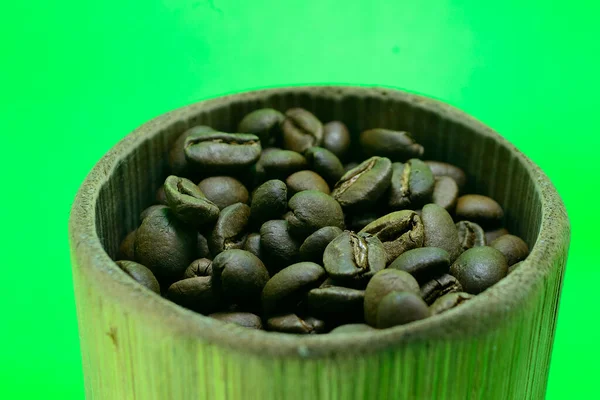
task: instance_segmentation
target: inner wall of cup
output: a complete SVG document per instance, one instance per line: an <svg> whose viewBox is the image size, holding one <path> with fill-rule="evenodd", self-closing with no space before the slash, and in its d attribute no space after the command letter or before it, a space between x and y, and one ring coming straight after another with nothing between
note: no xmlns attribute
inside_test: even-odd
<svg viewBox="0 0 600 400"><path fill-rule="evenodd" d="M156 134L149 136L118 165L108 182L101 188L96 209L98 235L107 253L114 258L125 235L140 224L139 214L147 207L155 203L155 193L169 174L168 153L171 146L178 136L191 126L206 125L225 132L235 132L237 124L246 113L259 108L270 107L283 112L291 107L300 107L310 110L324 123L333 120L343 121L348 127L353 137L353 144L357 146L359 133L366 129L380 127L411 132L425 148L424 158L452 163L464 169L468 178L468 185L464 193L477 193L490 196L501 204L505 212L505 226L509 231L522 237L532 248L538 235L541 221L541 201L526 168L518 158L497 141L476 132L468 126L458 121L443 118L420 105L414 105L390 95L384 90L378 95L348 95L342 97L333 92L330 98L325 94L314 96L306 92L278 93L267 93L252 99L234 97L226 104L210 104L185 121L177 121Z"/></svg>

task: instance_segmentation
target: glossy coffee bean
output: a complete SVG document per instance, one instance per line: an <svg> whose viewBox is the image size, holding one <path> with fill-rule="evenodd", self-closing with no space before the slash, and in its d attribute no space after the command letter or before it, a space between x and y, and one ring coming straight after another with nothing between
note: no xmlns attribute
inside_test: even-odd
<svg viewBox="0 0 600 400"><path fill-rule="evenodd" d="M286 212L288 199L287 194L287 186L283 181L277 180L269 180L261 185L253 192L251 206L251 219L254 224L259 225L269 220L281 218L282 215Z"/></svg>
<svg viewBox="0 0 600 400"><path fill-rule="evenodd" d="M161 209L168 208L168 206L167 205L157 204L158 205L154 205L150 206L142 211L140 214L140 221L144 219L150 214L155 211Z"/></svg>
<svg viewBox="0 0 600 400"><path fill-rule="evenodd" d="M202 234L198 232L197 238L198 236L197 245L197 250L196 257L199 258L211 258L211 253L209 247L207 238Z"/></svg>
<svg viewBox="0 0 600 400"><path fill-rule="evenodd" d="M500 251L505 257L509 267L516 263L524 260L529 255L529 247L520 237L508 234L500 237L490 243L490 246Z"/></svg>
<svg viewBox="0 0 600 400"><path fill-rule="evenodd" d="M241 133L248 133L256 135L260 139L262 146L268 146L273 145L278 138L281 137L281 129L280 125L284 121L285 117L281 112L271 108L265 108L261 109L255 110L245 116L239 123L237 131Z"/></svg>
<svg viewBox="0 0 600 400"><path fill-rule="evenodd" d="M376 273L385 268L386 256L385 250L383 245L378 238L366 233L361 233L357 234L349 231L345 231L330 242L325 249L323 256L323 264L328 273L331 278L344 282L359 281L367 281Z"/></svg>
<svg viewBox="0 0 600 400"><path fill-rule="evenodd" d="M185 279L202 276L212 276L212 261L206 258L199 258L201 259L194 260L188 267L185 271L183 275L183 279Z"/></svg>
<svg viewBox="0 0 600 400"><path fill-rule="evenodd" d="M338 157L330 151L321 147L311 147L304 154L310 169L314 171L324 178L330 185L334 185L345 173L344 167Z"/></svg>
<svg viewBox="0 0 600 400"><path fill-rule="evenodd" d="M157 190L155 194L155 198L156 202L157 203L161 205L168 205L165 192L164 187L162 184Z"/></svg>
<svg viewBox="0 0 600 400"><path fill-rule="evenodd" d="M307 190L316 190L326 194L330 193L329 185L327 183L321 176L314 172L309 170L303 170L290 175L286 180L286 184L288 188L288 195L290 197L299 192Z"/></svg>
<svg viewBox="0 0 600 400"><path fill-rule="evenodd" d="M435 183L431 202L445 209L450 213L453 213L455 209L459 193L459 189L455 180L447 176L435 177Z"/></svg>
<svg viewBox="0 0 600 400"><path fill-rule="evenodd" d="M367 323L372 326L376 326L377 320L377 311L382 299L388 294L395 291L402 292L410 292L418 295L420 291L417 281L407 272L394 269L385 269L375 274L369 282L365 290L364 310L365 312L364 316Z"/></svg>
<svg viewBox="0 0 600 400"><path fill-rule="evenodd" d="M186 177L190 178L193 173L189 165L185 155L185 142L188 136L196 133L209 132L214 132L214 129L208 126L200 125L191 128L182 133L173 144L169 153L168 160L171 174L178 176Z"/></svg>
<svg viewBox="0 0 600 400"><path fill-rule="evenodd" d="M251 211L248 205L241 203L237 203L223 209L220 213L209 238L209 247L213 256L217 255L223 251L233 249L241 249L244 245L247 235L247 229Z"/></svg>
<svg viewBox="0 0 600 400"><path fill-rule="evenodd" d="M330 334L347 334L365 332L374 332L378 330L366 324L345 324L340 326L339 326L334 329L330 331Z"/></svg>
<svg viewBox="0 0 600 400"><path fill-rule="evenodd" d="M431 315L436 315L449 310L456 307L473 298L474 296L470 294L463 292L453 292L440 297L430 306L430 311Z"/></svg>
<svg viewBox="0 0 600 400"><path fill-rule="evenodd" d="M135 260L135 244L136 230L133 230L124 238L119 247L118 258L122 260L131 260L131 261Z"/></svg>
<svg viewBox="0 0 600 400"><path fill-rule="evenodd" d="M260 243L261 238L259 233L252 233L247 236L243 249L253 254L259 258L262 258L262 255Z"/></svg>
<svg viewBox="0 0 600 400"><path fill-rule="evenodd" d="M344 215L340 204L330 196L321 192L314 190L306 190L296 194L290 198L288 205L290 213L286 220L288 221L290 233L295 236L303 240L309 235L321 228L328 226L333 226L344 229Z"/></svg>
<svg viewBox="0 0 600 400"><path fill-rule="evenodd" d="M486 242L487 244L491 243L496 239L501 236L509 234L509 231L505 228L499 228L497 229L489 230L485 232Z"/></svg>
<svg viewBox="0 0 600 400"><path fill-rule="evenodd" d="M222 322L235 324L240 326L248 328L262 330L262 323L261 318L257 315L251 313L245 312L220 312L216 313L213 313L207 316L216 319Z"/></svg>
<svg viewBox="0 0 600 400"><path fill-rule="evenodd" d="M485 246L486 244L485 233L481 227L477 224L469 221L459 221L456 225L460 244L463 251L467 250L474 247Z"/></svg>
<svg viewBox="0 0 600 400"><path fill-rule="evenodd" d="M422 247L409 250L403 253L392 262L388 267L390 269L395 269L404 271L410 273L420 284L428 281L434 277L448 272L450 265L450 257L447 251L443 249L434 247Z"/></svg>
<svg viewBox="0 0 600 400"><path fill-rule="evenodd" d="M143 265L132 261L122 260L124 261L117 261L116 263L119 267L123 271L137 282L143 286L160 295L160 287L159 283L153 273L147 268Z"/></svg>
<svg viewBox="0 0 600 400"><path fill-rule="evenodd" d="M423 247L437 247L446 250L450 256L450 262L454 262L462 251L459 240L456 226L452 218L448 212L440 206L433 204L428 204L423 207L421 217L424 229L424 234Z"/></svg>
<svg viewBox="0 0 600 400"><path fill-rule="evenodd" d="M285 179L291 174L308 168L308 164L306 159L302 154L289 150L274 149L270 151L262 154L257 164L257 168L263 171L265 179Z"/></svg>
<svg viewBox="0 0 600 400"><path fill-rule="evenodd" d="M392 163L393 172L388 197L388 204L390 208L398 210L420 208L425 204L431 202L435 183L434 177L429 168L424 162L418 159L411 159L404 163Z"/></svg>
<svg viewBox="0 0 600 400"><path fill-rule="evenodd" d="M267 320L267 328L269 331L273 331L285 333L300 334L311 334L322 333L325 329L325 323L322 321L312 317L308 317L303 319L294 314L285 314L272 317Z"/></svg>
<svg viewBox="0 0 600 400"><path fill-rule="evenodd" d="M386 295L381 301L378 307L376 327L380 329L388 328L427 318L430 314L427 304L416 294L409 292L401 292L395 291Z"/></svg>
<svg viewBox="0 0 600 400"><path fill-rule="evenodd" d="M501 225L504 213L500 205L493 199L486 196L475 194L468 194L458 198L456 209L456 216L458 220L467 220L479 224L482 228L487 229L497 227Z"/></svg>
<svg viewBox="0 0 600 400"><path fill-rule="evenodd" d="M226 176L215 176L204 179L197 185L207 199L214 203L221 210L228 206L237 203L248 203L249 197L248 189L238 180L232 177Z"/></svg>
<svg viewBox="0 0 600 400"><path fill-rule="evenodd" d="M266 315L274 315L279 312L290 312L294 311L295 307L306 295L310 290L319 286L326 277L326 272L320 265L310 262L301 262L289 266L283 269L271 277L264 287L262 294L262 300L263 310Z"/></svg>
<svg viewBox="0 0 600 400"><path fill-rule="evenodd" d="M259 304L262 291L269 279L269 274L266 268L260 259L251 253L240 249L233 249L224 251L215 257L212 264L212 272L213 284L219 287L224 297L232 303L244 306L251 304Z"/></svg>
<svg viewBox="0 0 600 400"><path fill-rule="evenodd" d="M350 134L345 124L339 121L331 121L324 125L323 128L324 133L322 146L334 154L341 159L345 159L347 155L351 142Z"/></svg>
<svg viewBox="0 0 600 400"><path fill-rule="evenodd" d="M365 161L355 168L345 173L342 177L336 184L332 192L332 196L345 208L365 208L376 203L379 198L386 192L390 185L392 174L392 165L389 159L381 157L373 157Z"/></svg>
<svg viewBox="0 0 600 400"><path fill-rule="evenodd" d="M407 132L377 128L364 131L360 134L360 141L361 147L367 156L377 156L386 157L393 161L404 162L412 158L418 158L422 156L424 151L423 147L415 141L411 134Z"/></svg>
<svg viewBox="0 0 600 400"><path fill-rule="evenodd" d="M427 304L431 304L440 297L449 293L460 292L463 290L462 286L458 280L454 276L447 274L443 274L421 285L421 296Z"/></svg>
<svg viewBox="0 0 600 400"><path fill-rule="evenodd" d="M261 251L264 255L265 261L271 273L278 271L296 262L299 256L300 243L290 235L287 221L283 220L272 220L264 223L260 229L260 241Z"/></svg>
<svg viewBox="0 0 600 400"><path fill-rule="evenodd" d="M508 274L512 273L514 271L523 264L524 261L521 261L509 266L508 270Z"/></svg>
<svg viewBox="0 0 600 400"><path fill-rule="evenodd" d="M167 291L167 298L172 301L181 306L205 315L212 313L218 310L222 303L219 293L212 285L212 278L207 276L203 276L180 280L172 284Z"/></svg>
<svg viewBox="0 0 600 400"><path fill-rule="evenodd" d="M365 227L360 231L374 235L382 242L386 252L386 264L389 264L405 251L423 246L424 236L424 225L419 216L414 211L406 210L391 213L379 218Z"/></svg>
<svg viewBox="0 0 600 400"><path fill-rule="evenodd" d="M327 226L317 230L306 238L300 247L299 251L300 259L304 261L312 261L318 263L322 263L324 250L330 242L344 232L339 227Z"/></svg>
<svg viewBox="0 0 600 400"><path fill-rule="evenodd" d="M507 275L508 267L506 259L501 252L491 247L485 246L481 247L475 247L464 252L458 258L452 265L449 272L458 279L462 286L464 291L471 294L479 294L499 281Z"/></svg>
<svg viewBox="0 0 600 400"><path fill-rule="evenodd" d="M327 321L329 320L342 321L358 321L362 320L364 313L363 305L364 303L364 290L360 290L337 286L331 286L323 288L315 288L308 292L307 299L308 308L311 314L322 318Z"/></svg>
<svg viewBox="0 0 600 400"><path fill-rule="evenodd" d="M430 168L432 172L435 177L449 177L453 179L456 183L460 191L465 187L467 180L465 172L460 168L454 165L445 162L435 161L430 160L425 162Z"/></svg>
<svg viewBox="0 0 600 400"><path fill-rule="evenodd" d="M323 128L322 124L313 114L306 110L301 108L293 108L286 111L284 120L281 125L283 133L283 148L301 153L309 148L315 146L319 146L323 139Z"/></svg>
<svg viewBox="0 0 600 400"><path fill-rule="evenodd" d="M192 168L198 171L212 171L221 173L228 172L234 172L248 167L257 162L261 153L261 145L259 139L256 135L248 134L238 134L218 132L203 132L191 134L187 137L185 143L185 152L186 158Z"/></svg>
<svg viewBox="0 0 600 400"><path fill-rule="evenodd" d="M198 227L204 225L209 224L215 221L219 214L219 209L216 205L206 198L202 192L194 183L187 179L174 176L169 176L166 180L164 186L168 204L178 218L185 223Z"/></svg>

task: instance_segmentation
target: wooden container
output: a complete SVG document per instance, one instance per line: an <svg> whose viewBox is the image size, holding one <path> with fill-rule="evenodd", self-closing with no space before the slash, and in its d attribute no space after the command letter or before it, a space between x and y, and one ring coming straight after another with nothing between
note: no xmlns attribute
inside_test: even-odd
<svg viewBox="0 0 600 400"><path fill-rule="evenodd" d="M293 87L243 93L205 101L162 115L140 127L120 142L94 167L79 191L72 208L69 230L87 399L232 399L542 399L545 393L559 300L570 237L568 218L560 198L544 173L516 148L491 129L463 113L440 102L395 90L358 87ZM383 127L412 131L426 150L426 158L451 162L466 170L470 184L469 190L493 196L505 209L508 229L524 238L533 250L523 265L502 281L459 308L428 319L374 333L298 336L228 327L216 321L177 306L135 283L111 261L123 236L139 224L139 212L152 203L155 192L168 174L167 151L179 134L192 125L205 124L231 132L244 114L260 107L272 107L283 111L294 105L312 110L322 121L343 120L355 136L364 128Z"/></svg>

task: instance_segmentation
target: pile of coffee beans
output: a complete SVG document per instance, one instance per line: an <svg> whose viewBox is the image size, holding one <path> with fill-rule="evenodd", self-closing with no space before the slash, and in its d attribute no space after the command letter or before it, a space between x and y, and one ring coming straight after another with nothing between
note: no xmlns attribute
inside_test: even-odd
<svg viewBox="0 0 600 400"><path fill-rule="evenodd" d="M250 328L298 334L363 331L388 328L441 313L458 306L498 282L520 264L530 252L526 243L503 228L504 209L493 199L480 194L465 194L466 174L456 166L444 162L423 160L424 148L407 132L378 128L365 130L354 141L343 121L324 123L306 109L292 108L283 113L269 108L252 111L240 121L236 133L219 132L207 126L194 126L179 136L169 154L170 173L157 193L157 203L140 213L141 225L125 237L121 245L118 266L140 284L182 306L221 321Z"/></svg>

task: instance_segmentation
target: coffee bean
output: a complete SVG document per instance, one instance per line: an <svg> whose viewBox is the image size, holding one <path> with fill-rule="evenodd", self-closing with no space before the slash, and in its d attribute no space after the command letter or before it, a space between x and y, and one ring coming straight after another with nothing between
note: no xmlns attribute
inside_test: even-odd
<svg viewBox="0 0 600 400"><path fill-rule="evenodd" d="M377 311L382 299L388 294L395 291L404 292L410 292L416 294L420 293L419 285L415 279L407 272L394 269L385 269L375 274L368 284L365 290L364 310L365 312L364 316L367 323L372 326L376 326L377 320Z"/></svg>
<svg viewBox="0 0 600 400"><path fill-rule="evenodd" d="M267 326L268 330L286 333L301 334L310 334L321 333L325 330L325 326L324 322L313 317L309 317L302 319L295 314L286 314L269 318L267 321Z"/></svg>
<svg viewBox="0 0 600 400"><path fill-rule="evenodd" d="M182 133L174 143L171 148L168 159L171 174L173 175L191 178L193 173L186 158L184 149L187 137L193 134L207 132L214 132L214 129L208 126L200 125L191 128Z"/></svg>
<svg viewBox="0 0 600 400"><path fill-rule="evenodd" d="M432 198L432 202L445 209L450 213L453 213L455 209L459 193L459 189L455 180L447 176L435 177L435 183Z"/></svg>
<svg viewBox="0 0 600 400"><path fill-rule="evenodd" d="M430 307L430 311L431 315L436 315L449 310L456 307L473 298L474 296L470 294L463 292L452 292L444 295L438 298Z"/></svg>
<svg viewBox="0 0 600 400"><path fill-rule="evenodd" d="M298 259L300 243L289 234L287 221L283 220L272 220L264 223L260 229L261 241L260 239L261 251L265 256L265 261L271 273L278 271L294 263Z"/></svg>
<svg viewBox="0 0 600 400"><path fill-rule="evenodd" d="M143 210L140 214L140 222L153 212L160 209L169 208L167 207L169 206L160 204L158 205L153 205Z"/></svg>
<svg viewBox="0 0 600 400"><path fill-rule="evenodd" d="M486 229L498 227L501 223L503 218L503 211L501 207L496 201L489 197L475 194L468 194L458 198L456 209L456 215L458 220L467 220L479 224L481 227Z"/></svg>
<svg viewBox="0 0 600 400"><path fill-rule="evenodd" d="M182 221L186 223L197 227L214 222L217 218L219 214L219 209L216 205L206 198L202 192L194 183L187 179L174 176L169 176L166 180L164 186L168 204L178 218Z"/></svg>
<svg viewBox="0 0 600 400"><path fill-rule="evenodd" d="M331 320L348 322L349 321L358 321L362 320L364 313L363 307L364 299L364 290L358 290L344 287L334 286L313 289L308 292L307 299L308 308L311 314L322 318L325 320Z"/></svg>
<svg viewBox="0 0 600 400"><path fill-rule="evenodd" d="M508 266L505 257L501 252L491 247L484 246L482 247L475 247L464 252L458 258L452 265L450 269L450 273L457 278L463 287L464 291L471 294L477 294L482 292L494 284L507 275Z"/></svg>
<svg viewBox="0 0 600 400"><path fill-rule="evenodd" d="M135 260L135 244L136 230L133 230L124 238L119 247L118 258L122 260Z"/></svg>
<svg viewBox="0 0 600 400"><path fill-rule="evenodd" d="M188 136L185 142L185 155L192 168L199 171L220 172L234 172L250 166L258 161L261 153L261 145L258 137L251 134L237 134L218 132L203 132L192 134Z"/></svg>
<svg viewBox="0 0 600 400"><path fill-rule="evenodd" d="M214 203L221 210L228 206L237 203L248 203L249 197L248 191L242 183L233 177L223 176L215 176L204 179L197 185L207 199Z"/></svg>
<svg viewBox="0 0 600 400"><path fill-rule="evenodd" d="M198 232L197 248L197 252L196 257L199 258L211 258L211 255L209 247L207 238L202 234Z"/></svg>
<svg viewBox="0 0 600 400"><path fill-rule="evenodd" d="M393 291L382 298L377 310L377 320L376 324L377 328L382 329L389 328L394 326L403 325L418 320L426 318L430 315L427 304L416 294L409 292L403 292Z"/></svg>
<svg viewBox="0 0 600 400"><path fill-rule="evenodd" d="M412 158L418 158L422 156L424 151L423 147L415 141L411 134L407 132L377 128L364 131L360 134L360 142L362 150L369 156L376 156L386 157L394 161L404 162Z"/></svg>
<svg viewBox="0 0 600 400"><path fill-rule="evenodd" d="M277 180L269 180L261 185L253 192L251 206L251 218L253 223L259 225L269 220L279 218L287 211L287 186L283 181Z"/></svg>
<svg viewBox="0 0 600 400"><path fill-rule="evenodd" d="M346 225L349 230L359 231L369 224L381 217L380 213L366 211L364 212L359 212L355 213L346 214Z"/></svg>
<svg viewBox="0 0 600 400"><path fill-rule="evenodd" d="M344 165L344 169L345 173L357 167L361 163L355 162L350 162Z"/></svg>
<svg viewBox="0 0 600 400"><path fill-rule="evenodd" d="M160 287L159 283L153 273L147 268L143 265L133 261L123 260L121 261L117 261L116 263L119 267L123 271L137 282L143 286L156 293L160 295Z"/></svg>
<svg viewBox="0 0 600 400"><path fill-rule="evenodd" d="M307 190L298 193L291 197L288 203L291 214L285 219L288 221L290 233L300 239L305 239L306 237L322 227L333 226L344 229L344 216L340 204L327 194L314 190Z"/></svg>
<svg viewBox="0 0 600 400"><path fill-rule="evenodd" d="M213 256L217 255L223 251L233 249L241 249L244 245L247 235L247 228L250 216L250 207L242 203L237 203L223 209L219 215L218 219L209 237L209 247Z"/></svg>
<svg viewBox="0 0 600 400"><path fill-rule="evenodd" d="M206 258L199 258L201 259L194 260L188 267L185 271L183 275L183 279L185 279L202 276L212 276L212 261Z"/></svg>
<svg viewBox="0 0 600 400"><path fill-rule="evenodd" d="M467 221L461 221L456 224L460 244L463 251L467 250L474 247L486 246L485 233L481 227L477 224L473 222Z"/></svg>
<svg viewBox="0 0 600 400"><path fill-rule="evenodd" d="M508 270L508 274L512 273L512 272L520 266L525 261L521 261L509 266Z"/></svg>
<svg viewBox="0 0 600 400"><path fill-rule="evenodd" d="M311 147L304 153L310 168L324 178L330 185L334 185L345 173L343 165L337 156L327 149L320 147Z"/></svg>
<svg viewBox="0 0 600 400"><path fill-rule="evenodd" d="M158 204L164 205L168 205L164 188L164 185L161 185L157 190L155 195L155 199Z"/></svg>
<svg viewBox="0 0 600 400"><path fill-rule="evenodd" d="M326 181L319 175L313 171L303 170L290 175L286 180L286 184L288 188L288 194L290 197L299 192L307 190L316 190L326 194L330 193L329 187Z"/></svg>
<svg viewBox="0 0 600 400"><path fill-rule="evenodd" d="M452 178L456 183L459 189L459 191L464 189L467 181L466 175L464 171L460 168L454 165L448 163L437 161L431 161L424 161L430 168L432 172L435 177L444 177L444 176Z"/></svg>
<svg viewBox="0 0 600 400"><path fill-rule="evenodd" d="M369 224L360 231L374 235L382 242L386 253L386 264L389 264L405 251L423 246L424 234L424 225L419 216L414 211L406 210L389 213Z"/></svg>
<svg viewBox="0 0 600 400"><path fill-rule="evenodd" d="M247 236L247 237L246 241L243 247L244 250L248 251L253 254L259 258L263 257L262 256L260 244L261 237L259 233L252 233Z"/></svg>
<svg viewBox="0 0 600 400"><path fill-rule="evenodd" d="M281 112L271 108L263 108L251 112L244 117L239 123L237 131L241 133L248 133L256 135L260 139L262 146L269 146L274 144L277 139L281 136L281 129L280 124L284 121L285 117Z"/></svg>
<svg viewBox="0 0 600 400"><path fill-rule="evenodd" d="M448 274L443 274L425 283L421 287L421 296L427 304L432 304L436 299L449 293L460 292L463 290L461 283L453 276Z"/></svg>
<svg viewBox="0 0 600 400"><path fill-rule="evenodd" d="M419 208L425 204L431 202L435 183L434 177L429 168L423 161L416 159L411 159L404 163L392 163L393 171L389 193L389 198L388 203L391 208L398 210Z"/></svg>
<svg viewBox="0 0 600 400"><path fill-rule="evenodd" d="M275 149L267 153L263 153L256 165L258 169L262 169L265 179L284 179L293 173L309 168L306 158L301 154L294 151L288 150Z"/></svg>
<svg viewBox="0 0 600 400"><path fill-rule="evenodd" d="M450 256L450 262L454 262L462 251L459 240L456 226L452 218L448 212L440 206L433 204L428 204L423 207L421 216L424 229L424 234L423 247L438 247L447 251Z"/></svg>
<svg viewBox="0 0 600 400"><path fill-rule="evenodd" d="M496 239L501 236L509 234L509 231L505 228L497 228L499 229L490 230L486 231L485 234L486 239L486 243L491 243Z"/></svg>
<svg viewBox="0 0 600 400"><path fill-rule="evenodd" d="M379 157L373 157L365 161L355 168L345 173L342 177L336 184L332 192L332 196L345 208L364 208L375 203L386 191L390 185L392 174L392 165L390 159Z"/></svg>
<svg viewBox="0 0 600 400"><path fill-rule="evenodd" d="M299 254L302 261L312 261L318 263L322 263L323 255L325 249L329 243L343 232L339 227L329 226L318 229L307 237L301 246L300 245Z"/></svg>
<svg viewBox="0 0 600 400"><path fill-rule="evenodd" d="M285 149L294 151L301 153L311 147L320 145L323 139L323 127L321 123L313 114L306 110L299 108L293 108L286 111L285 115L285 119L281 125L283 133L283 144Z"/></svg>
<svg viewBox="0 0 600 400"><path fill-rule="evenodd" d="M172 284L167 291L167 298L181 306L205 315L212 313L217 311L222 302L218 291L213 288L212 282L212 278L207 276L203 276L180 280Z"/></svg>
<svg viewBox="0 0 600 400"><path fill-rule="evenodd" d="M528 246L522 239L517 236L508 234L509 235L503 235L491 242L490 246L500 251L505 257L509 267L514 264L523 260L528 256L529 250Z"/></svg>
<svg viewBox="0 0 600 400"><path fill-rule="evenodd" d="M237 325L248 328L262 330L262 323L261 318L257 315L251 313L245 312L219 312L217 313L213 313L208 316L226 323L236 324Z"/></svg>
<svg viewBox="0 0 600 400"><path fill-rule="evenodd" d="M434 247L423 247L409 250L403 253L392 262L387 269L395 269L404 271L410 273L420 284L428 281L434 277L448 272L450 264L450 257L447 251L443 249Z"/></svg>
<svg viewBox="0 0 600 400"><path fill-rule="evenodd" d="M340 334L358 333L363 332L374 332L378 330L366 324L346 324L337 327L329 332L331 333Z"/></svg>
<svg viewBox="0 0 600 400"><path fill-rule="evenodd" d="M335 154L338 158L343 159L346 157L351 141L349 132L345 124L339 121L331 121L323 126L324 135L323 136L323 147Z"/></svg>

